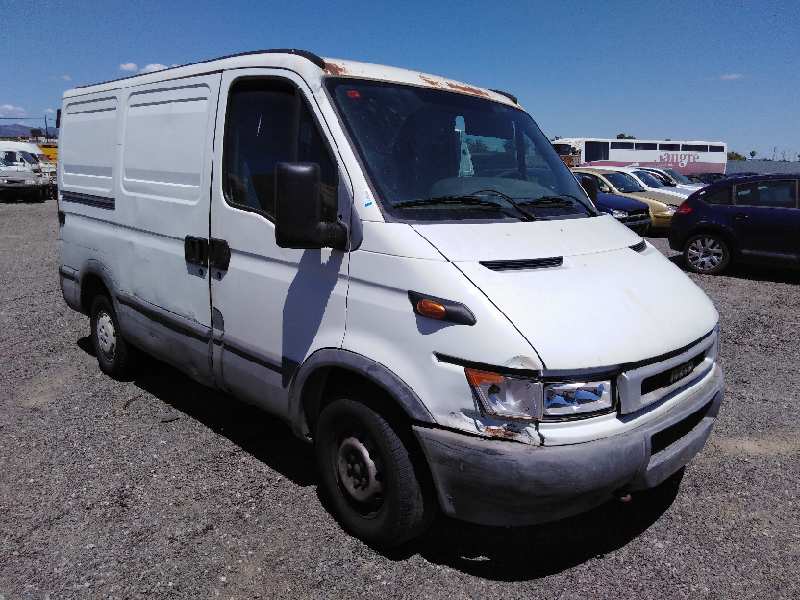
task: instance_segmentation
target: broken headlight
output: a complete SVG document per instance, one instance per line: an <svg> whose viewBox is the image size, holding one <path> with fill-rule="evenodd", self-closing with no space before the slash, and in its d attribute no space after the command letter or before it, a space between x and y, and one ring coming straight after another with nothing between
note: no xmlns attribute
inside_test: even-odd
<svg viewBox="0 0 800 600"><path fill-rule="evenodd" d="M613 406L613 398L611 381L606 380L602 381L572 382L549 383L544 386L543 396L543 417L561 418L580 416L589 416L589 414L609 411Z"/></svg>
<svg viewBox="0 0 800 600"><path fill-rule="evenodd" d="M593 381L546 382L530 378L515 377L494 372L469 368L465 368L465 375L479 402L483 412L488 415L501 418L537 420L559 420L573 418L583 418L612 410L614 406L614 399L611 380Z"/></svg>

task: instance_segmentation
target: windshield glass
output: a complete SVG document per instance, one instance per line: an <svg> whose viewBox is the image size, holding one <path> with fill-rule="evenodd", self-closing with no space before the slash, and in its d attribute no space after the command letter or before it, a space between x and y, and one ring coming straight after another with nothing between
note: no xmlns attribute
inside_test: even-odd
<svg viewBox="0 0 800 600"><path fill-rule="evenodd" d="M663 183L656 177L650 173L643 171L635 171L636 176L641 180L643 184L649 187L654 188L660 188L665 187Z"/></svg>
<svg viewBox="0 0 800 600"><path fill-rule="evenodd" d="M596 213L585 193L528 114L510 106L482 98L437 89L350 79L330 79L328 88L364 164L382 208L398 219L419 220L506 219L523 220L585 217Z"/></svg>
<svg viewBox="0 0 800 600"><path fill-rule="evenodd" d="M611 183L615 188L622 192L640 192L645 191L639 182L629 174L620 172L611 172L604 175Z"/></svg>
<svg viewBox="0 0 800 600"><path fill-rule="evenodd" d="M689 178L673 169L669 168L668 169L664 169L672 178L680 184L694 184Z"/></svg>
<svg viewBox="0 0 800 600"><path fill-rule="evenodd" d="M38 164L38 161L35 156L30 153L24 151L20 151L19 153L22 157L24 161L30 164L34 165Z"/></svg>

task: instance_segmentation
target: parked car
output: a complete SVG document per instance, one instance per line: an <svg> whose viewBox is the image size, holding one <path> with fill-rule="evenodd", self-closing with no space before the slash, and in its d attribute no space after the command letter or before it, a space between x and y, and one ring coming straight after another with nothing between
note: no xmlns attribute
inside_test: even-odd
<svg viewBox="0 0 800 600"><path fill-rule="evenodd" d="M675 186L670 186L664 183L657 177L651 173L639 167L610 167L611 169L627 173L636 179L642 187L649 191L653 191L668 195L674 196L683 200L689 196L691 192L680 190Z"/></svg>
<svg viewBox="0 0 800 600"><path fill-rule="evenodd" d="M37 144L31 142L9 141L0 140L0 151L11 150L20 152L24 155L27 162L33 167L38 168L41 173L41 184L43 185L48 196L55 197L56 191L56 165L43 151Z"/></svg>
<svg viewBox="0 0 800 600"><path fill-rule="evenodd" d="M664 194L651 190L646 190L637 179L625 172L593 167L579 167L574 169L573 173L587 175L593 177L600 193L607 193L619 195L640 201L648 205L651 222L651 230L661 232L669 228L671 219L680 201L679 197Z"/></svg>
<svg viewBox="0 0 800 600"><path fill-rule="evenodd" d="M595 204L600 211L609 214L628 227L640 235L645 235L651 225L651 221L648 205L643 202L620 195L598 191Z"/></svg>
<svg viewBox="0 0 800 600"><path fill-rule="evenodd" d="M7 156L4 152L0 152L0 197L7 200L33 199L42 200L41 187L38 175L24 162L16 162L16 156Z"/></svg>
<svg viewBox="0 0 800 600"><path fill-rule="evenodd" d="M757 262L774 265L800 266L800 206L798 202L798 175L762 175L721 180L693 194L679 208L675 214L669 236L670 247L683 253L687 267L695 272L714 274L722 272L734 261Z"/></svg>
<svg viewBox="0 0 800 600"><path fill-rule="evenodd" d="M683 175L675 170L650 167L639 167L639 169L645 171L658 178L660 182L669 188L673 188L678 191L686 193L686 197L695 191L702 188L703 184L693 182ZM677 177L680 177L680 182Z"/></svg>
<svg viewBox="0 0 800 600"><path fill-rule="evenodd" d="M703 172L701 173L688 174L687 176L690 180L707 185L725 177L724 173Z"/></svg>
<svg viewBox="0 0 800 600"><path fill-rule="evenodd" d="M709 298L659 251L595 207L534 122L511 95L413 71L319 57L303 51L275 50L223 57L64 92L60 124L60 284L67 305L88 315L92 342L101 371L116 377L134 369L137 349L155 355L197 380L260 406L287 422L297 436L313 444L320 489L344 528L375 545L391 546L422 533L439 507L446 515L488 525L523 525L563 518L629 492L656 487L679 471L705 445L723 398L723 377L718 361L718 315Z"/></svg>

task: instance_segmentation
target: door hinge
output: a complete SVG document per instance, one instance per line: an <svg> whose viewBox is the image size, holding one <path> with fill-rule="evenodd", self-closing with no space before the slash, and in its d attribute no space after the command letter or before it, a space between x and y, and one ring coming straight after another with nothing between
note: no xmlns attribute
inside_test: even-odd
<svg viewBox="0 0 800 600"><path fill-rule="evenodd" d="M184 250L185 248L185 259L187 263L194 264L202 266L206 266L208 262L208 243L207 239L190 236L186 236Z"/></svg>
<svg viewBox="0 0 800 600"><path fill-rule="evenodd" d="M228 270L231 257L231 251L227 241L220 239L212 238L210 243L209 258L210 267L223 271Z"/></svg>

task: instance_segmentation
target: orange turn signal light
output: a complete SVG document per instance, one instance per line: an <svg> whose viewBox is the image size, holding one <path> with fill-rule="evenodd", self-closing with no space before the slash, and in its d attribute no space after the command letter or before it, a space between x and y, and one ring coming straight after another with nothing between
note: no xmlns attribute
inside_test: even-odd
<svg viewBox="0 0 800 600"><path fill-rule="evenodd" d="M468 381L473 388L478 388L482 385L489 384L494 384L499 385L505 382L505 377L497 373L490 372L469 368L465 368L465 374Z"/></svg>
<svg viewBox="0 0 800 600"><path fill-rule="evenodd" d="M420 315L439 320L445 319L447 312L446 307L440 303L427 298L423 298L418 301L415 306L416 310Z"/></svg>

